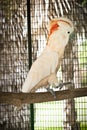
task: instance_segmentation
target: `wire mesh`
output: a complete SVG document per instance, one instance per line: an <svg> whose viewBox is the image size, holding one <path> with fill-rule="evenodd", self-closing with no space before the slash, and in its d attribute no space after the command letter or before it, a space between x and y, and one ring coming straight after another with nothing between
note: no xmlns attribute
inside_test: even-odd
<svg viewBox="0 0 87 130"><path fill-rule="evenodd" d="M50 0L43 1L45 0L38 0L40 1L33 0L35 1L31 1L31 31L33 50L34 52L33 57L34 61L41 53L46 44L48 31L47 30L47 25L50 19L55 18L60 16L64 16L70 18L73 22L75 26L75 38L71 40L66 48L66 50L64 55L63 62L58 73L58 78L59 82L62 78L63 81L73 81L74 83L73 89L75 88L86 87L87 85L87 80L86 82L87 76L87 61L85 58L87 57L86 50L87 52L87 47L86 42L87 44L87 26L86 28L87 21L86 17L87 11L87 4L82 4L85 2L83 1L81 2L77 0L78 1L70 0L57 0L59 1L53 0L48 1ZM86 97L82 97L84 98L71 99L62 101L45 103L35 104L35 122L34 126L36 130L52 130L50 129L57 130L80 130L87 129L86 124L86 103ZM69 86L67 86L63 89L65 89L69 88ZM82 105L85 104L85 106ZM41 90L44 91L46 90Z"/></svg>
<svg viewBox="0 0 87 130"><path fill-rule="evenodd" d="M32 62L36 60L36 59L41 53L46 45L48 32L47 25L50 19L59 17L60 16L64 16L70 18L73 22L75 26L75 38L71 40L66 48L62 64L58 72L58 79L60 82L61 78L64 82L73 81L74 83L73 89L87 86L87 16L86 18L87 12L87 4L85 1L71 0L43 0L30 0L31 31L32 53ZM27 14L27 0L1 0L0 3L0 91L9 92L20 92L23 83L28 71L29 65L29 58L30 52L28 52L28 34L27 29L29 22L27 25L27 16L30 14ZM87 128L87 110L86 112L87 106L87 97L82 97L84 98L79 98L53 102L46 103L34 104L34 129L37 130L86 130ZM20 111L14 111L14 105L0 104L0 130L9 129L21 129L26 130L30 129L30 106L25 105ZM67 90L68 87L62 88ZM41 89L40 91L46 91Z"/></svg>
<svg viewBox="0 0 87 130"><path fill-rule="evenodd" d="M14 0L1 0L0 3L0 91L9 92L20 92L22 84L23 84L24 80L26 77L28 70L29 63L28 62L28 47L27 28L27 5L26 1L22 0L18 1ZM0 105L0 129L4 130L11 129L29 129L30 125L29 126L30 122L29 121L30 113L26 104L22 111L15 111L15 107L13 105L1 104Z"/></svg>

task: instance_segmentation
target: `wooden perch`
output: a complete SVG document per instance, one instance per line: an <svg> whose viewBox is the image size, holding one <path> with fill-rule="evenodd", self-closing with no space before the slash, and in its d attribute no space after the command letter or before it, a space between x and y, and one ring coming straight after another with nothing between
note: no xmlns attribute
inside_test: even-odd
<svg viewBox="0 0 87 130"><path fill-rule="evenodd" d="M32 93L21 93L5 92L0 92L0 103L3 103L12 104L16 106L21 106L23 104L37 103L44 102L53 101L57 101L67 99L79 97L87 96L87 88L76 88L78 89L65 90L57 91L55 92L56 96L56 99L54 99L54 98L50 92L46 92Z"/></svg>

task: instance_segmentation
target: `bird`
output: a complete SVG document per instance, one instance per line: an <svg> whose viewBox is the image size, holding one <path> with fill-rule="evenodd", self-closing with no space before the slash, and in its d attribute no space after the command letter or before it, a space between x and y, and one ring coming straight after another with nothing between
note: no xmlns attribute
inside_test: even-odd
<svg viewBox="0 0 87 130"><path fill-rule="evenodd" d="M49 91L51 89L49 89L51 85L55 87L56 85L57 87L58 83L57 73L61 64L65 49L65 48L68 43L70 37L74 31L74 27L73 22L69 19L65 17L58 17L60 18L55 18L49 21L48 26L48 36L46 45L41 54L33 63L31 67L23 84L21 92L26 93L30 93L35 92L40 88L44 87L45 88Z"/></svg>

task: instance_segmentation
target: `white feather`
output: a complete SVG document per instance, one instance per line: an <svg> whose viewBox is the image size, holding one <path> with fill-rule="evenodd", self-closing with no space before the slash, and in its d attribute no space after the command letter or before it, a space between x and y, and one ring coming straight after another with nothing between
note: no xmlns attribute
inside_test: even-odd
<svg viewBox="0 0 87 130"><path fill-rule="evenodd" d="M23 86L22 91L23 92L30 92L33 87L39 82L46 77L53 73L55 73L58 62L58 53L53 51L53 53L51 50L45 49L40 57L38 57L38 58L33 64L30 70Z"/></svg>
<svg viewBox="0 0 87 130"><path fill-rule="evenodd" d="M34 89L36 85L37 90L38 88L40 87L38 86L43 87L43 82L45 86L46 85L48 84L48 85L52 83L56 84L57 83L56 78L57 69L59 69L61 59L62 59L65 47L67 45L69 38L69 36L73 31L74 30L72 22L69 19L65 18L57 18L59 19L52 20L49 25L49 30L50 34L48 39L47 46L45 48L42 53L33 64L31 67L30 71L29 71L26 79L24 83L22 88L22 92L32 92L32 89ZM58 23L58 27L57 25Z"/></svg>

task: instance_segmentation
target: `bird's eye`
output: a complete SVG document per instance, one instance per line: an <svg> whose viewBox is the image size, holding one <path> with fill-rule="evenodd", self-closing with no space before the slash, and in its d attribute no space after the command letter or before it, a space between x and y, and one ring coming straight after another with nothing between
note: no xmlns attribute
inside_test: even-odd
<svg viewBox="0 0 87 130"><path fill-rule="evenodd" d="M70 32L67 33L70 34Z"/></svg>

